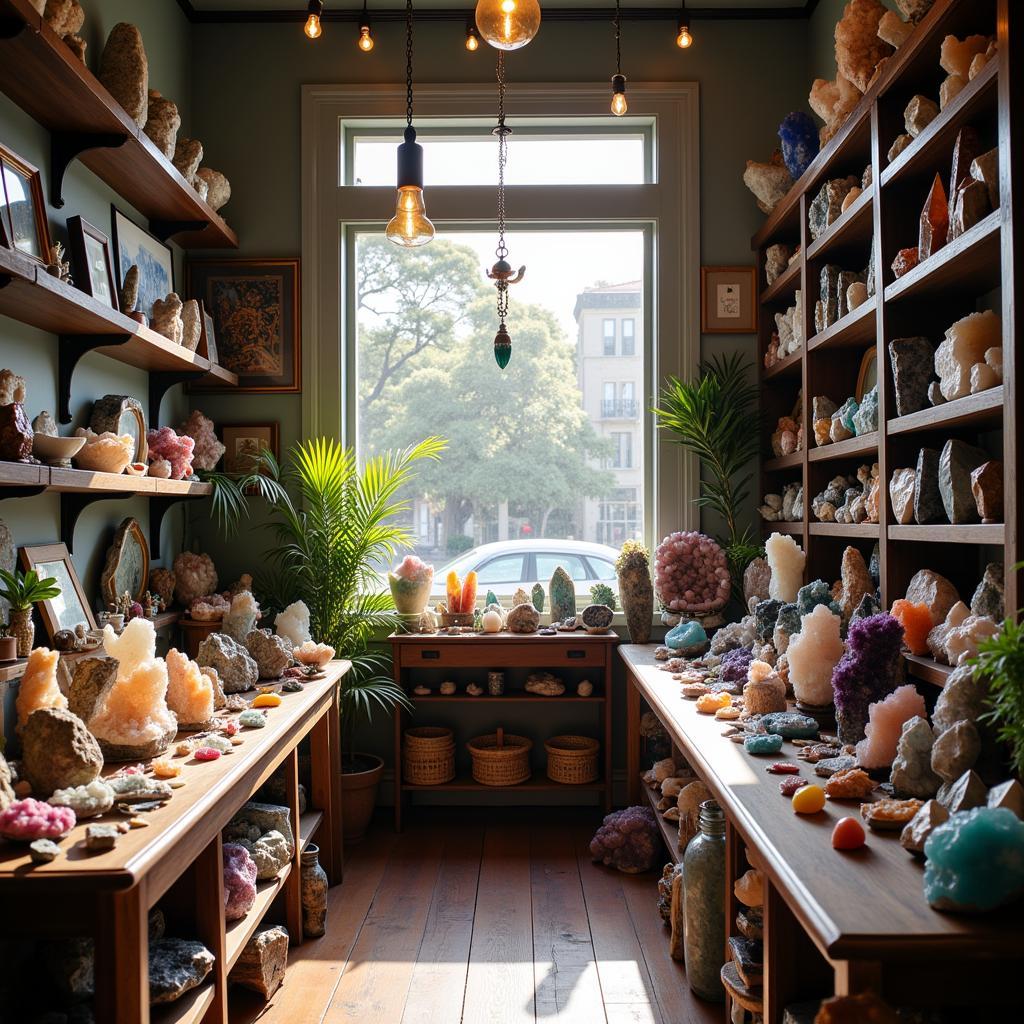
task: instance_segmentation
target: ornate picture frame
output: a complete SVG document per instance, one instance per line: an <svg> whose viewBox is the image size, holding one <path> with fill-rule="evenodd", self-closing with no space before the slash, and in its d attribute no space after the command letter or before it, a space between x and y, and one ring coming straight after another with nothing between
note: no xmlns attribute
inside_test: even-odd
<svg viewBox="0 0 1024 1024"><path fill-rule="evenodd" d="M757 269L753 266L710 266L701 268L701 332L707 334L733 334L756 333L758 328L758 314Z"/></svg>
<svg viewBox="0 0 1024 1024"><path fill-rule="evenodd" d="M0 142L0 234L6 246L23 254L43 266L49 263L52 246L40 171Z"/></svg>
<svg viewBox="0 0 1024 1024"><path fill-rule="evenodd" d="M108 605L113 604L121 594L128 592L134 601L140 601L147 588L149 574L150 554L147 540L140 524L134 517L126 517L116 531L111 545L108 549L100 583L102 600Z"/></svg>
<svg viewBox="0 0 1024 1024"><path fill-rule="evenodd" d="M35 569L41 577L55 577L61 588L61 594L56 598L40 602L38 606L50 640L62 629L74 629L80 622L90 630L98 629L93 612L75 568L66 544L58 544L28 546L20 548L20 559L24 570Z"/></svg>
<svg viewBox="0 0 1024 1024"><path fill-rule="evenodd" d="M251 472L253 468L251 460L262 450L269 450L275 458L279 458L279 425L276 421L263 423L241 423L221 424L221 439L226 448L223 460L223 470L226 474L241 476Z"/></svg>

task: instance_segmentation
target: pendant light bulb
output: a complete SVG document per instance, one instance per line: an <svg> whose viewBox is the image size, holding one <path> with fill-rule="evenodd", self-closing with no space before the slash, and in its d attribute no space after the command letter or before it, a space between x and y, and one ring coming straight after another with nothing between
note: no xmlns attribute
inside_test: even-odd
<svg viewBox="0 0 1024 1024"><path fill-rule="evenodd" d="M625 94L626 86L626 80L623 75L619 74L612 77L612 86L613 92L611 104L611 112L616 116L622 116L626 114L628 110L628 105Z"/></svg>
<svg viewBox="0 0 1024 1024"><path fill-rule="evenodd" d="M369 52L374 48L375 42L372 35L371 30L369 25L361 25L359 38L357 44L360 50L364 52Z"/></svg>
<svg viewBox="0 0 1024 1024"><path fill-rule="evenodd" d="M423 194L423 148L417 143L415 130L410 124L405 130L403 143L398 147L397 192L395 215L387 225L385 233L387 239L404 248L414 248L425 244L432 240L435 234L434 226L426 216Z"/></svg>
<svg viewBox="0 0 1024 1024"><path fill-rule="evenodd" d="M538 0L478 0L475 11L476 24L482 37L495 48L507 51L518 49L528 44L538 32L541 20L541 10Z"/></svg>
<svg viewBox="0 0 1024 1024"><path fill-rule="evenodd" d="M308 13L308 17L305 23L304 28L305 35L312 40L318 39L322 34L321 18L323 13L323 4L322 0L309 0L307 9Z"/></svg>
<svg viewBox="0 0 1024 1024"><path fill-rule="evenodd" d="M478 32L474 23L470 22L467 27L467 31L465 43L466 50L473 52L477 51L480 45Z"/></svg>
<svg viewBox="0 0 1024 1024"><path fill-rule="evenodd" d="M688 14L687 16L685 3L683 1L678 24L678 33L676 39L676 45L681 49L687 49L693 44L693 37L690 31Z"/></svg>

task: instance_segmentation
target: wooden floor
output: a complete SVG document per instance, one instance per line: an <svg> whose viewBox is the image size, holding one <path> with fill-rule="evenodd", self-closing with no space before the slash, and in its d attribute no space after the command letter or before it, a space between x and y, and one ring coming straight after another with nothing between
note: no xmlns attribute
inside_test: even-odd
<svg viewBox="0 0 1024 1024"><path fill-rule="evenodd" d="M232 991L233 1018L270 1024L496 1024L688 1024L724 1021L724 1009L699 1002L690 994L683 971L667 955L667 936L655 906L657 872L632 877L592 864L586 847L599 818L562 812L548 820L491 818L491 811L462 810L460 818L411 824L400 837L379 824L364 843L349 850L344 884L330 891L327 936L294 949L285 983L261 1014L238 989Z"/></svg>

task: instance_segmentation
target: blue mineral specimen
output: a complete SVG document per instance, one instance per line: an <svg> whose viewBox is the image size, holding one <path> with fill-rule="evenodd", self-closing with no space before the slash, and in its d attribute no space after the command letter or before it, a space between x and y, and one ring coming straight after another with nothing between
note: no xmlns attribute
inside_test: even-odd
<svg viewBox="0 0 1024 1024"><path fill-rule="evenodd" d="M703 653L707 648L709 644L707 635L700 623L695 620L683 620L665 635L665 644L681 654L688 655Z"/></svg>
<svg viewBox="0 0 1024 1024"><path fill-rule="evenodd" d="M774 754L780 752L784 738L777 734L755 734L747 736L744 740L744 747L747 752L753 754Z"/></svg>
<svg viewBox="0 0 1024 1024"><path fill-rule="evenodd" d="M798 180L817 155L820 147L818 127L810 116L802 111L793 111L785 117L778 129L784 163L794 180Z"/></svg>
<svg viewBox="0 0 1024 1024"><path fill-rule="evenodd" d="M805 738L816 738L819 731L818 723L812 718L793 712L772 712L762 716L761 723L767 731L788 739Z"/></svg>

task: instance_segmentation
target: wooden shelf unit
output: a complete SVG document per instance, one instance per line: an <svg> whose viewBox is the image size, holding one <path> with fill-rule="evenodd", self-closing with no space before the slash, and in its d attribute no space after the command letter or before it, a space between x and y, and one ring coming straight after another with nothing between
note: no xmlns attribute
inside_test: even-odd
<svg viewBox="0 0 1024 1024"><path fill-rule="evenodd" d="M779 492L785 483L802 480L809 524L763 523L763 536L775 530L798 536L807 552L806 579L837 579L844 545L851 542L867 557L878 540L882 607L903 596L912 573L926 567L948 576L968 602L988 560L1002 561L1006 576L1006 608L1011 611L1024 601L1020 574L1011 568L1022 559L1021 518L1024 472L1024 414L1014 377L1024 335L1024 313L1013 292L1021 279L1024 220L1014 209L1024 209L1024 145L1017 51L1024 45L1024 12L1010 0L938 0L893 57L832 141L821 152L751 240L757 255L762 308L758 361L765 434L760 493ZM897 412L887 343L896 338L923 334L937 347L947 326L975 309L995 309L1002 321L1004 383L993 389L900 417ZM951 435L982 447L1004 463L1004 524L900 525L894 522L887 486L895 468L914 465L920 447L940 448ZM983 150L1000 146L1001 207L897 280L890 267L899 249L917 244L918 216L936 172L947 191L956 133L969 124L978 129ZM903 127L904 106L917 93L936 98L944 74L937 63L940 43L948 33L960 38L972 33L997 34L999 53L895 160L888 162L887 151ZM861 357L874 348L879 378L879 431L834 444L815 446L811 413L813 396L825 394L839 404L854 392ZM855 526L816 522L810 510L813 499L836 473L852 473L860 464L878 461L881 481L880 523ZM876 294L823 332L813 333L821 265L832 262L849 271L865 267L873 246ZM815 241L810 238L808 208L826 180L853 174L859 178L870 164L873 185ZM781 298L800 288L805 347L766 371L762 366ZM789 415L800 391L807 445L797 458L771 459L766 439L780 416ZM764 274L766 247L778 242L802 247L782 286L768 286ZM946 675L933 664L915 666L917 678L938 684Z"/></svg>
<svg viewBox="0 0 1024 1024"><path fill-rule="evenodd" d="M76 158L147 218L151 232L162 239L172 238L184 248L238 248L238 238L222 217L203 200L93 74L67 47L28 0L0 0L0 18L5 26L0 42L0 89L52 134L52 160L47 182L52 206L63 207L62 189L65 167Z"/></svg>

